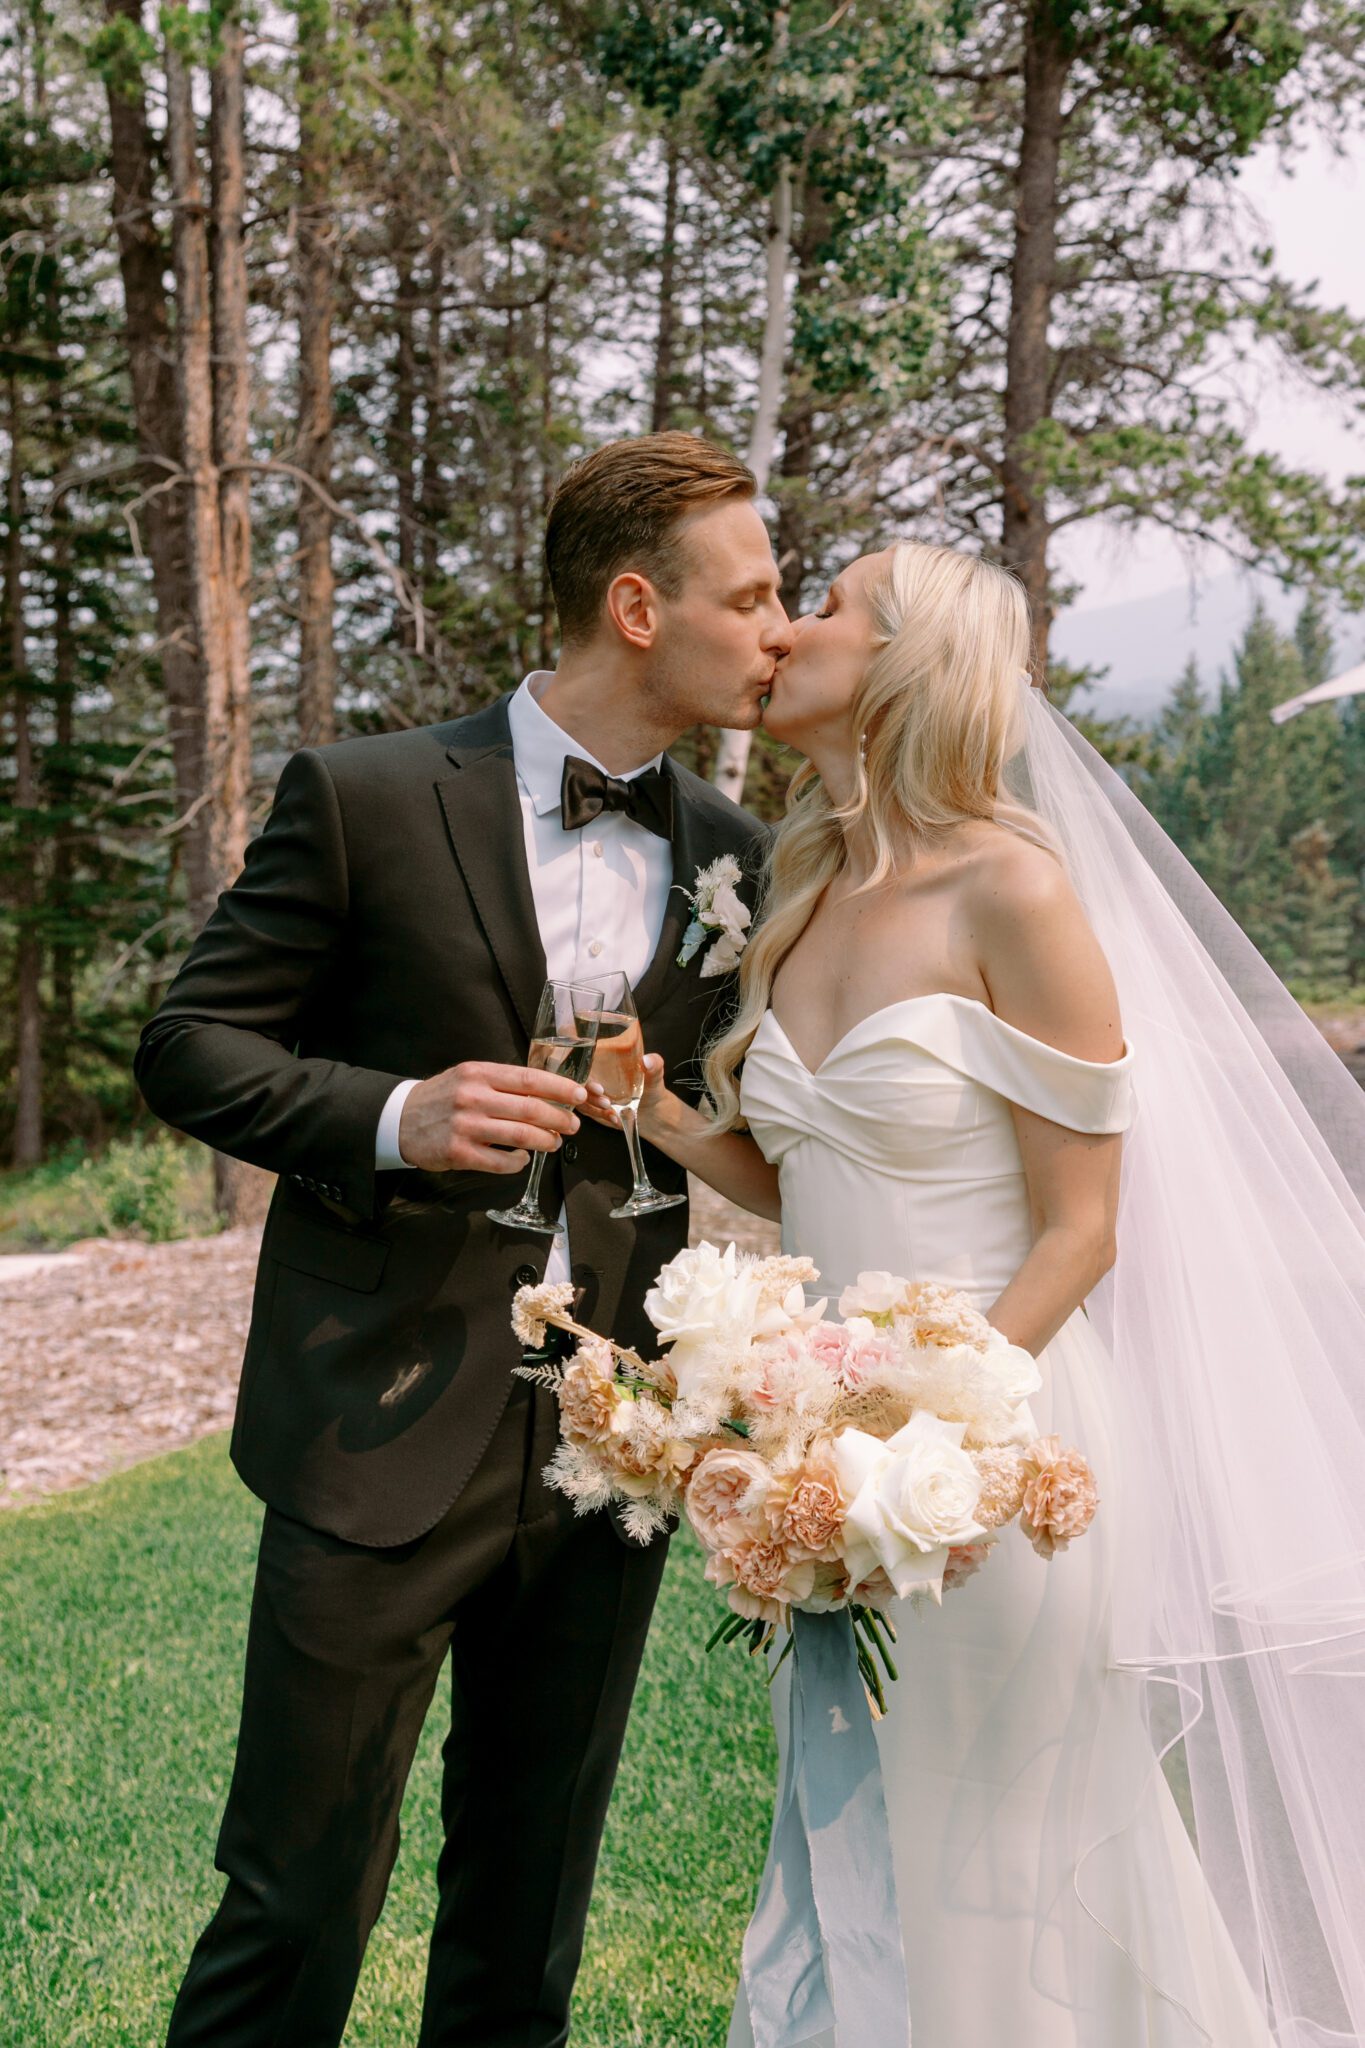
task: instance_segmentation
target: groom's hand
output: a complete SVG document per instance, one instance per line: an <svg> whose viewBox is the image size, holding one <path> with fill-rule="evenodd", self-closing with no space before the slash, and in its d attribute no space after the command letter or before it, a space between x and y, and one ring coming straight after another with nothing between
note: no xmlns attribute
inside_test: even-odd
<svg viewBox="0 0 1365 2048"><path fill-rule="evenodd" d="M398 1150L409 1165L430 1172L457 1170L509 1175L522 1170L532 1151L553 1151L580 1126L575 1107L589 1100L588 1090L564 1077L526 1067L466 1061L424 1081L410 1091L402 1108Z"/></svg>

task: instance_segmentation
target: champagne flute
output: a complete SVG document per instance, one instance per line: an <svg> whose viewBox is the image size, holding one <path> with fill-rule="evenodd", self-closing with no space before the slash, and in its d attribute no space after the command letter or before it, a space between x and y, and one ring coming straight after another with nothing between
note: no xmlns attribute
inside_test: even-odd
<svg viewBox="0 0 1365 2048"><path fill-rule="evenodd" d="M642 1033L628 977L622 972L607 976L606 1000L599 1019L591 1077L600 1083L619 1118L629 1149L634 1184L628 1200L608 1212L615 1219L635 1217L680 1205L686 1200L685 1194L665 1194L654 1188L646 1172L637 1126L638 1110L646 1082Z"/></svg>
<svg viewBox="0 0 1365 2048"><path fill-rule="evenodd" d="M533 1069L555 1073L581 1085L588 1081L605 993L597 987L547 980L541 994L527 1064ZM509 1209L486 1211L489 1221L511 1228L528 1230L555 1237L560 1236L559 1223L544 1216L540 1203L540 1188L548 1152L535 1152L528 1182L518 1202Z"/></svg>

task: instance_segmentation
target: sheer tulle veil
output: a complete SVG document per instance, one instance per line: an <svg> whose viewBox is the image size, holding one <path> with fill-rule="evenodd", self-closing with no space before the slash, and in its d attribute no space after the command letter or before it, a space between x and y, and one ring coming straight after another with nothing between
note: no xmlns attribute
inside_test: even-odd
<svg viewBox="0 0 1365 2048"><path fill-rule="evenodd" d="M1365 2041L1365 1094L1154 819L1069 721L1021 682L1019 743L1008 785L1050 825L1117 979L1125 1030L1135 1049L1136 1116L1125 1147L1116 1264L1086 1306L1114 1361L1125 1530L1113 1609L1115 1667L1141 1687L1156 1749L1184 1744L1200 1862L1279 2043L1291 2048ZM1105 1849L1089 1842L1074 1872L1075 1892L1087 1906L1087 1862Z"/></svg>

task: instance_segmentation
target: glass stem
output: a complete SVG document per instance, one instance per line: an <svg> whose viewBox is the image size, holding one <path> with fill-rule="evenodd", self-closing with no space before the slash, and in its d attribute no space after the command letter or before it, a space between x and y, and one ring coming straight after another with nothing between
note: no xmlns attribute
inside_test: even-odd
<svg viewBox="0 0 1365 2048"><path fill-rule="evenodd" d="M618 1107L617 1113L625 1135L629 1151L634 1183L632 1193L637 1196L650 1191L651 1186L645 1168L637 1126L638 1106L633 1104L625 1104Z"/></svg>
<svg viewBox="0 0 1365 2048"><path fill-rule="evenodd" d="M529 1179L518 1207L524 1213L540 1213L540 1185L548 1155L545 1151L536 1151L533 1157Z"/></svg>

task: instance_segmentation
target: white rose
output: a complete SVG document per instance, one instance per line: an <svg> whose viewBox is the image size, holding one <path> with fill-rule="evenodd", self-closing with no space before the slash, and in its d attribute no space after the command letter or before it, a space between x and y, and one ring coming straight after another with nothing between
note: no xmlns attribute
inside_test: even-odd
<svg viewBox="0 0 1365 2048"><path fill-rule="evenodd" d="M854 1429L845 1429L835 1440L832 1453L844 1498L850 1501L844 1529L845 1563L855 1585L882 1567L902 1599L919 1590L939 1599L949 1547L973 1541L987 1533L974 1519L983 1481L972 1460L961 1447L964 1426L918 1410L903 1428L885 1442Z"/></svg>
<svg viewBox="0 0 1365 2048"><path fill-rule="evenodd" d="M1042 1375L1032 1354L1022 1347L1006 1343L989 1345L985 1357L985 1364L995 1387L1000 1405L1011 1412L1007 1436L1009 1441L1028 1442L1037 1431L1028 1403L1028 1396L1039 1391L1042 1385Z"/></svg>
<svg viewBox="0 0 1365 2048"><path fill-rule="evenodd" d="M706 921L723 927L725 931L733 937L744 931L751 922L751 913L728 880L722 882L714 891L707 909Z"/></svg>
<svg viewBox="0 0 1365 2048"><path fill-rule="evenodd" d="M839 1303L840 1312L845 1318L888 1316L904 1297L907 1282L902 1278L885 1271L864 1271L859 1273L855 1284L844 1290Z"/></svg>
<svg viewBox="0 0 1365 2048"><path fill-rule="evenodd" d="M646 1294L644 1308L664 1344L674 1344L684 1339L705 1341L723 1337L748 1342L757 1320L759 1285L754 1278L739 1267L736 1247L732 1242L723 1253L707 1241L683 1251L660 1270L654 1287Z"/></svg>
<svg viewBox="0 0 1365 2048"><path fill-rule="evenodd" d="M808 1305L802 1283L795 1283L779 1301L768 1300L758 1311L754 1330L755 1339L767 1339L806 1329L819 1322L827 1303L825 1298Z"/></svg>

